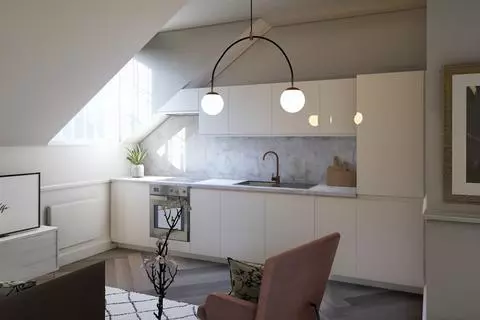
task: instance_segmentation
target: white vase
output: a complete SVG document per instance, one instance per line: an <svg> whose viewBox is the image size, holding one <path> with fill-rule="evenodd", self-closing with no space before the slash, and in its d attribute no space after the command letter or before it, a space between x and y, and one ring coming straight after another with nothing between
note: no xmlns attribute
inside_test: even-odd
<svg viewBox="0 0 480 320"><path fill-rule="evenodd" d="M144 165L142 164L138 165L132 165L131 170L131 176L134 178L140 178L144 177Z"/></svg>

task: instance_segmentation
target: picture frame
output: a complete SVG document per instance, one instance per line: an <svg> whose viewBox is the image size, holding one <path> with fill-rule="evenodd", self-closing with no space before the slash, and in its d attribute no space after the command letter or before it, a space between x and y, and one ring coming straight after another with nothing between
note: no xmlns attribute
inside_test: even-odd
<svg viewBox="0 0 480 320"><path fill-rule="evenodd" d="M40 227L41 223L40 207L41 173L36 172L34 173L28 173L0 175L0 238L2 238L16 233L35 229Z"/></svg>
<svg viewBox="0 0 480 320"><path fill-rule="evenodd" d="M450 65L444 66L444 161L443 170L444 202L480 204L480 63L478 64Z"/></svg>

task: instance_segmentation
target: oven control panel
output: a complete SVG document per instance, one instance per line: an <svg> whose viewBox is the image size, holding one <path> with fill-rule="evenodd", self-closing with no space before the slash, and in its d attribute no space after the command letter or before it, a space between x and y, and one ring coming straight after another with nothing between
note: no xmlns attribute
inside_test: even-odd
<svg viewBox="0 0 480 320"><path fill-rule="evenodd" d="M189 187L181 186L163 185L154 184L150 185L150 195L167 196L188 197L189 193Z"/></svg>

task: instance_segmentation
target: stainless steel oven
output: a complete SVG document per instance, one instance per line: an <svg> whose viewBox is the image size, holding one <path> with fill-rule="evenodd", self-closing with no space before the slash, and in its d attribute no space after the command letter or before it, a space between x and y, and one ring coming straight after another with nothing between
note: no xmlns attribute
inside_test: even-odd
<svg viewBox="0 0 480 320"><path fill-rule="evenodd" d="M177 212L181 212L180 219L171 235L170 239L179 241L190 242L190 187L184 186L150 184L150 236L158 238L165 234L169 227L166 219L170 213L172 218L177 215ZM172 203L179 204L176 206L171 207ZM180 205L181 202L185 205Z"/></svg>

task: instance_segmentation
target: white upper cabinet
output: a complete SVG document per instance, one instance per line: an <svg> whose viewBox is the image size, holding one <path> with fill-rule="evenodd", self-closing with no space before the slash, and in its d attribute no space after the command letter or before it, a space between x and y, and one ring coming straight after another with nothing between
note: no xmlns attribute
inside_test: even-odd
<svg viewBox="0 0 480 320"><path fill-rule="evenodd" d="M339 80L325 80L319 82L319 98L320 102L319 123L319 131L321 135L340 136L354 136L356 133L356 127L353 121L354 116L356 112L356 79L341 79Z"/></svg>
<svg viewBox="0 0 480 320"><path fill-rule="evenodd" d="M271 86L268 84L262 84L260 85L234 86L229 88L229 133L232 135L269 135L271 132Z"/></svg>
<svg viewBox="0 0 480 320"><path fill-rule="evenodd" d="M357 77L357 110L363 114L363 122L357 127L357 193L364 195L374 195L400 197L424 198L424 71L408 72L368 75L362 75Z"/></svg>
<svg viewBox="0 0 480 320"><path fill-rule="evenodd" d="M175 94L160 110L163 113L199 113L199 89L182 89Z"/></svg>
<svg viewBox="0 0 480 320"><path fill-rule="evenodd" d="M213 116L206 114L201 107L201 101L206 93L210 92L211 88L205 88L199 89L198 95L199 113L199 134L221 135L225 135L229 134L229 87L217 87L213 90L222 96L224 103L224 107L222 111L217 115Z"/></svg>
<svg viewBox="0 0 480 320"><path fill-rule="evenodd" d="M280 96L285 89L292 85L289 83L282 83L272 84L271 90L272 98L272 135L318 135L319 131L319 128L315 121L318 117L319 113L319 105L318 82L314 81L309 82L303 82L295 83L295 86L302 90L306 99L305 107L299 112L293 114L285 111L280 104ZM311 115L312 117L313 125L309 122Z"/></svg>

